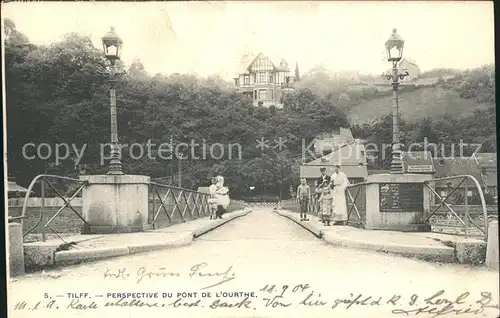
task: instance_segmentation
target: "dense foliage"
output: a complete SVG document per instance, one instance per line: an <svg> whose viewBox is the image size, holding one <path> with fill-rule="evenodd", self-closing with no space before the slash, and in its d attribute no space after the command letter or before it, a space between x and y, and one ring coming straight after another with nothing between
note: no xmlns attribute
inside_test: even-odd
<svg viewBox="0 0 500 318"><path fill-rule="evenodd" d="M207 185L209 176L218 173L225 175L235 197L267 193L278 195L281 188L284 195L288 193L289 186L298 183L298 166L301 161L302 139L309 144L316 133L347 125L347 116L328 100L316 96L308 90L300 91L287 101L287 111L271 108L253 107L250 100L235 92L221 79L216 77L202 78L186 74L160 75L148 76L139 60L135 60L117 83L116 92L120 143L130 146L123 148L122 157L125 173L143 174L190 188ZM77 176L83 166L87 174L107 173L107 160L101 164L101 145L109 142L110 127L108 74L102 53L92 45L89 38L75 34L69 34L60 42L45 46L30 45L28 39L16 30L14 23L7 23L6 54L8 154L9 174L17 179L20 184L27 185L35 175L45 172L64 175ZM23 146L29 143L50 145L53 154L45 159L28 159L23 156ZM70 148L69 157L56 164L55 151L57 144L67 144ZM193 146L179 148L180 155L170 159L168 150L171 138L174 146L183 143ZM79 163L74 148L80 152L85 144L83 159ZM256 148L260 139L269 140L263 150ZM284 147L275 147L279 138L286 142ZM28 156L34 156L34 147L28 149ZM61 154L65 154L64 146L60 146ZM141 156L141 147L132 144L142 145L144 152ZM104 153L108 156L109 146ZM148 142L151 150L148 156Z"/></svg>
<svg viewBox="0 0 500 318"><path fill-rule="evenodd" d="M125 173L143 174L194 189L208 184L208 177L218 173L224 174L235 198L267 194L288 196L289 186L298 184L298 167L303 160L308 160L303 153L303 145L308 145L319 132L327 132L349 125L348 114L351 108L377 96L377 90L367 90L358 96L347 90L348 81L336 78L320 67L302 75L295 92L284 99L285 109L253 107L250 100L232 90L228 83L217 77L201 78L191 74L148 75L140 61L136 60L127 68L123 65L118 66L127 72L117 83L116 92L120 143L126 145L122 152ZM45 172L62 175L77 176L83 166L87 174L107 173L107 160L101 162L101 145L109 143L110 127L109 102L109 77L105 60L101 52L93 46L89 38L76 34L67 34L62 41L45 46L30 45L29 39L18 31L12 21L5 20L5 56L7 127L9 175L17 178L19 183L26 186L38 174ZM495 147L494 96L494 68L486 67L476 70L458 73L455 82L440 84L458 92L462 97L492 106L478 111L467 118L449 117L427 119L402 124L402 134L405 139L418 141L425 137L436 142L453 142L460 139L472 138L484 144L483 151L493 151ZM355 136L375 142L390 142L391 134L390 117L384 116L372 124L352 126ZM23 154L23 146L32 142L36 147L45 142L51 147L52 153L44 159L27 159ZM169 145L172 139L174 146L183 143L199 146L181 147L184 159L168 158L168 152L160 156L160 144ZM55 163L56 144L67 144L70 151L66 159ZM268 140L267 147L257 148L260 139ZM275 147L278 139L286 140L285 147ZM75 148L81 153L84 145L83 156L79 163ZM28 148L28 156L33 156L36 148ZM141 155L139 146L130 146L135 143L141 145L145 152ZM378 167L385 167L388 163L378 162ZM59 146L62 155L66 154L63 146ZM104 147L107 156L110 147ZM151 150L148 156L148 143Z"/></svg>

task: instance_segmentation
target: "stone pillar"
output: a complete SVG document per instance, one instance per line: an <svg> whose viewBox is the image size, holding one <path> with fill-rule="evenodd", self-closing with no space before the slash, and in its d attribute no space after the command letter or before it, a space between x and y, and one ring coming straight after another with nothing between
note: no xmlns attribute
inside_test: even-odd
<svg viewBox="0 0 500 318"><path fill-rule="evenodd" d="M90 226L84 225L82 229L82 234L99 234L120 233L141 232L148 228L148 194L150 178L148 176L134 175L86 175L79 178L88 182L82 193L83 204L82 207L83 217Z"/></svg>
<svg viewBox="0 0 500 318"><path fill-rule="evenodd" d="M486 266L491 269L499 270L499 244L498 225L498 221L490 221L488 228L488 236L486 256Z"/></svg>
<svg viewBox="0 0 500 318"><path fill-rule="evenodd" d="M430 230L425 222L430 212L430 205L431 191L423 182L432 179L432 176L419 174L378 174L368 176L366 182L369 183L366 187L366 229L405 231L426 231ZM404 193L403 188L407 187L415 184L415 191ZM391 200L392 204L381 202L385 200ZM411 207L406 207L410 201L413 201Z"/></svg>
<svg viewBox="0 0 500 318"><path fill-rule="evenodd" d="M21 224L19 223L9 223L9 273L10 277L13 277L25 274L24 256L23 239Z"/></svg>

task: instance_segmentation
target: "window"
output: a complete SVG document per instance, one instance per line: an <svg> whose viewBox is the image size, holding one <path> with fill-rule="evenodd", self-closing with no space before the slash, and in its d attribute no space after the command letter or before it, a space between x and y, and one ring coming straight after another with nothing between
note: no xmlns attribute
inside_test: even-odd
<svg viewBox="0 0 500 318"><path fill-rule="evenodd" d="M265 83L266 79L266 74L265 72L261 72L260 75L260 81L261 83Z"/></svg>
<svg viewBox="0 0 500 318"><path fill-rule="evenodd" d="M260 90L259 91L259 100L266 100L267 98L267 91L266 89L262 89Z"/></svg>
<svg viewBox="0 0 500 318"><path fill-rule="evenodd" d="M274 90L270 89L269 92L269 98L270 100L274 100Z"/></svg>
<svg viewBox="0 0 500 318"><path fill-rule="evenodd" d="M250 79L249 75L244 75L244 85L249 85L250 83Z"/></svg>
<svg viewBox="0 0 500 318"><path fill-rule="evenodd" d="M269 83L273 83L273 75L271 72L269 75Z"/></svg>
<svg viewBox="0 0 500 318"><path fill-rule="evenodd" d="M254 90L253 99L256 100L257 100L257 90Z"/></svg>

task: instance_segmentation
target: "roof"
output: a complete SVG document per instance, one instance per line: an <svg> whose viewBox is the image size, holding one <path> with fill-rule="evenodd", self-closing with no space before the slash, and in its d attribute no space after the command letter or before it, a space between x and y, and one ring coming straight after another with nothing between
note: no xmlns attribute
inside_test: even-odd
<svg viewBox="0 0 500 318"><path fill-rule="evenodd" d="M315 136L313 147L316 155L322 155L326 150L330 151L344 145L348 142L353 142L354 140L351 130L348 128L341 128L337 132L329 133L321 133Z"/></svg>
<svg viewBox="0 0 500 318"><path fill-rule="evenodd" d="M333 164L328 165L322 164L324 165L300 165L300 177L308 178L309 179L314 178L318 178L320 175L320 168L325 166L327 175L332 175L334 168ZM345 165L341 167L341 171L342 171L346 174L348 178L367 178L368 174L366 165L361 166L353 165Z"/></svg>
<svg viewBox="0 0 500 318"><path fill-rule="evenodd" d="M243 55L239 62L237 63L237 67L236 72L237 76L240 74L248 73L248 68L250 64L254 61L257 55L255 55L252 53L248 53L244 55Z"/></svg>
<svg viewBox="0 0 500 318"><path fill-rule="evenodd" d="M284 58L279 58L275 57L267 56L261 52L258 54L248 53L242 56L242 57L237 65L236 74L235 73L236 78L240 74L244 74L249 72L248 68L252 65L257 58L261 55L268 58L273 64L277 71L283 71L285 72L290 71L288 64ZM283 68L280 64L284 63ZM279 63L276 61L280 61Z"/></svg>
<svg viewBox="0 0 500 318"><path fill-rule="evenodd" d="M435 168L431 153L427 151L412 151L410 152L403 152L403 162L404 168L405 173L435 173Z"/></svg>
<svg viewBox="0 0 500 318"><path fill-rule="evenodd" d="M306 165L323 165L328 164L333 165L338 163L344 166L352 165L357 166L361 163L366 164L365 148L363 144L354 141L349 144L344 144L330 153L326 155L305 164ZM332 148L324 148L329 150Z"/></svg>
<svg viewBox="0 0 500 318"><path fill-rule="evenodd" d="M9 181L8 184L8 192L26 192L29 190L21 186L16 184L15 182L11 181Z"/></svg>

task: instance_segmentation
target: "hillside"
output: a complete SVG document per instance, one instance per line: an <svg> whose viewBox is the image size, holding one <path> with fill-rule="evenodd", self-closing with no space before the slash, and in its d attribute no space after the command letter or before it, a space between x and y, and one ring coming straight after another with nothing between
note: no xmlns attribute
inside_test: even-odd
<svg viewBox="0 0 500 318"><path fill-rule="evenodd" d="M471 115L475 109L485 109L489 106L485 104L480 104L473 100L461 98L459 93L455 90L432 87L426 87L416 88L411 91L403 91L399 93L399 108L401 117L410 122L414 122L428 117L435 118L445 115L452 117L461 117ZM352 124L370 124L373 120L392 112L392 93L382 97L378 97L368 100L361 100L359 104L353 106L349 109L348 114L349 119Z"/></svg>

